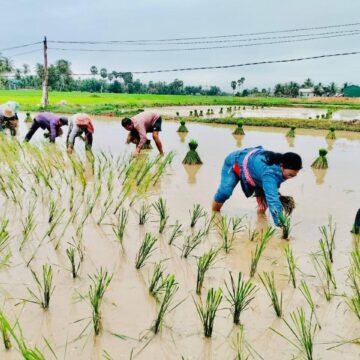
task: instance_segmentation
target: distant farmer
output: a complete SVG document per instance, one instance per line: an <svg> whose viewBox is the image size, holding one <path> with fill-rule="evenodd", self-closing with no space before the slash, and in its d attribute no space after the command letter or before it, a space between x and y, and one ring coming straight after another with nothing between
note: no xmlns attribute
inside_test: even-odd
<svg viewBox="0 0 360 360"><path fill-rule="evenodd" d="M66 144L68 153L72 153L74 148L75 138L80 136L84 140L85 144L85 151L91 151L93 140L94 127L91 119L89 115L84 113L75 114L72 118L70 118Z"/></svg>
<svg viewBox="0 0 360 360"><path fill-rule="evenodd" d="M352 231L355 234L360 234L360 209L358 209L355 219Z"/></svg>
<svg viewBox="0 0 360 360"><path fill-rule="evenodd" d="M162 120L160 116L154 112L146 111L147 112L142 112L131 118L124 118L122 121L122 125L126 130L130 131L128 142L133 142L137 145L134 154L135 156L139 154L141 150L147 141L147 133L152 133L153 138L160 154L163 154L163 149L162 144L159 137L159 133L161 130Z"/></svg>
<svg viewBox="0 0 360 360"><path fill-rule="evenodd" d="M4 132L6 130L4 129L9 129L12 136L16 136L18 125L18 119L17 110L19 109L19 105L16 102L10 101L5 104L0 105L0 132Z"/></svg>
<svg viewBox="0 0 360 360"><path fill-rule="evenodd" d="M44 135L49 137L50 142L54 143L56 138L62 134L61 126L68 125L68 120L66 117L57 115L50 112L41 112L35 117L31 126L28 132L25 137L25 141L29 141L38 129L41 128L44 130L48 130L50 132L47 134L45 133Z"/></svg>
<svg viewBox="0 0 360 360"><path fill-rule="evenodd" d="M243 191L246 197L257 195L258 209L259 212L265 212L268 206L275 225L280 226L279 216L284 211L282 202L280 200L279 188L281 183L296 176L302 167L302 159L298 154L290 152L283 154L265 150L260 146L253 148L248 148L230 153L226 158L222 169L221 178L221 183L215 195L212 207L213 211L219 211L226 200L230 198L236 185L240 182ZM259 195L263 192L263 196Z"/></svg>

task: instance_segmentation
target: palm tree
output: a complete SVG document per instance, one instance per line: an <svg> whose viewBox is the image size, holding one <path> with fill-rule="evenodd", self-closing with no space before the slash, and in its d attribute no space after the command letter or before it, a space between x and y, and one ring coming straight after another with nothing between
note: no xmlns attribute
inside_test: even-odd
<svg viewBox="0 0 360 360"><path fill-rule="evenodd" d="M237 84L237 82L235 81L231 81L231 86L233 90L233 94L234 94Z"/></svg>
<svg viewBox="0 0 360 360"><path fill-rule="evenodd" d="M302 87L307 88L312 88L314 85L313 81L309 78L307 78L304 82L302 86Z"/></svg>
<svg viewBox="0 0 360 360"><path fill-rule="evenodd" d="M242 77L238 80L237 81L239 89L240 92L241 88L245 81L245 79L246 78Z"/></svg>
<svg viewBox="0 0 360 360"><path fill-rule="evenodd" d="M25 63L24 65L23 63L23 74L26 75L30 73L30 67L29 65Z"/></svg>
<svg viewBox="0 0 360 360"><path fill-rule="evenodd" d="M98 70L96 66L91 66L90 69L90 73L94 76L98 74Z"/></svg>
<svg viewBox="0 0 360 360"><path fill-rule="evenodd" d="M109 73L107 77L110 83L112 81L114 77L113 73Z"/></svg>
<svg viewBox="0 0 360 360"><path fill-rule="evenodd" d="M108 75L107 69L106 68L102 68L100 71L100 76L104 79L106 79Z"/></svg>
<svg viewBox="0 0 360 360"><path fill-rule="evenodd" d="M12 61L8 58L0 55L0 74L5 74L11 72L13 69L13 65Z"/></svg>

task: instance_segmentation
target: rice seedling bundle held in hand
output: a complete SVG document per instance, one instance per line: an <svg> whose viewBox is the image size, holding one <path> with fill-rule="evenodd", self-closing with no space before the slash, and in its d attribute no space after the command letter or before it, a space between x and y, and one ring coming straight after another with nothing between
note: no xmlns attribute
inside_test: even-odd
<svg viewBox="0 0 360 360"><path fill-rule="evenodd" d="M328 162L326 156L328 152L326 149L320 149L319 152L319 157L312 163L311 167L315 168L316 169L324 169L328 168Z"/></svg>
<svg viewBox="0 0 360 360"><path fill-rule="evenodd" d="M288 240L290 235L291 229L291 217L283 213L281 213L279 217L280 226L282 230L282 238L286 240Z"/></svg>
<svg viewBox="0 0 360 360"><path fill-rule="evenodd" d="M202 162L196 150L198 146L198 144L196 140L190 140L189 144L189 150L186 155L182 163L184 164L191 165L198 165L202 164Z"/></svg>
<svg viewBox="0 0 360 360"><path fill-rule="evenodd" d="M185 121L181 120L183 121L180 121L180 125L177 131L177 132L182 133L187 133L188 131L188 129L187 129Z"/></svg>
<svg viewBox="0 0 360 360"><path fill-rule="evenodd" d="M293 197L291 196L286 196L279 194L280 195L279 198L281 203L283 207L283 209L286 215L291 215L291 214L295 208L295 202Z"/></svg>

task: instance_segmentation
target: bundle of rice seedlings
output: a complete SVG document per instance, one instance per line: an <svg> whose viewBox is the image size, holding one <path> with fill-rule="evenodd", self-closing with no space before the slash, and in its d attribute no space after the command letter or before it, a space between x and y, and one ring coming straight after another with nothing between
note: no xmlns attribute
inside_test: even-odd
<svg viewBox="0 0 360 360"><path fill-rule="evenodd" d="M293 126L292 125L286 135L286 137L291 137L291 138L295 137L295 133L296 127Z"/></svg>
<svg viewBox="0 0 360 360"><path fill-rule="evenodd" d="M206 337L211 337L213 330L215 318L218 308L222 300L222 291L220 287L215 291L212 287L208 291L205 306L201 300L199 303L195 302L195 304L198 314L203 325L204 335Z"/></svg>
<svg viewBox="0 0 360 360"><path fill-rule="evenodd" d="M193 111L190 111L189 114L190 117L194 116L193 115Z"/></svg>
<svg viewBox="0 0 360 360"><path fill-rule="evenodd" d="M102 267L95 275L89 277L92 283L88 292L90 302L92 309L92 319L95 335L99 334L102 328L101 315L101 306L104 294L110 283L112 279L113 275L109 275L107 271L103 271Z"/></svg>
<svg viewBox="0 0 360 360"><path fill-rule="evenodd" d="M296 271L297 267L296 260L292 251L292 250L289 245L287 245L284 250L284 252L288 266L289 272L289 279L291 282L294 288L296 288Z"/></svg>
<svg viewBox="0 0 360 360"><path fill-rule="evenodd" d="M198 145L197 141L192 139L189 143L189 150L186 155L182 163L184 164L193 165L198 165L202 164L202 162L196 150L198 146Z"/></svg>
<svg viewBox="0 0 360 360"><path fill-rule="evenodd" d="M336 138L335 127L331 126L329 129L329 131L327 135L326 134L326 139L335 140Z"/></svg>
<svg viewBox="0 0 360 360"><path fill-rule="evenodd" d="M128 218L129 210L127 210L123 208L119 213L117 219L117 224L112 227L114 233L118 242L120 243L121 247L123 247L123 240L126 226L128 222Z"/></svg>
<svg viewBox="0 0 360 360"><path fill-rule="evenodd" d="M202 208L200 204L194 204L193 207L192 211L188 211L190 212L191 219L191 223L190 226L193 227L195 226L198 220L206 215L206 213L204 209Z"/></svg>
<svg viewBox="0 0 360 360"><path fill-rule="evenodd" d="M230 271L230 282L229 286L226 281L225 284L228 294L229 295L225 297L231 306L231 311L233 316L233 320L234 324L240 324L240 317L242 313L246 310L254 298L257 291L256 286L252 283L250 279L245 281L241 272L238 273L238 278L236 284Z"/></svg>
<svg viewBox="0 0 360 360"><path fill-rule="evenodd" d="M219 114L223 114L223 108L221 106L219 113Z"/></svg>
<svg viewBox="0 0 360 360"><path fill-rule="evenodd" d="M37 287L38 293L39 294L35 294L31 289L27 289L33 300L27 300L34 303L40 304L43 309L49 309L50 300L54 290L53 284L53 273L51 265L44 264L42 268L42 281L38 276L33 270L31 271Z"/></svg>
<svg viewBox="0 0 360 360"><path fill-rule="evenodd" d="M204 236L204 234L202 230L199 230L199 231L192 235L188 235L186 238L182 248L182 257L187 258L191 253L201 242Z"/></svg>
<svg viewBox="0 0 360 360"><path fill-rule="evenodd" d="M26 116L24 122L27 123L31 123L32 121L31 115L28 111L26 114Z"/></svg>
<svg viewBox="0 0 360 360"><path fill-rule="evenodd" d="M197 279L196 292L198 295L201 294L201 290L203 285L205 274L214 262L219 252L219 249L216 249L212 248L206 253L199 257L197 261Z"/></svg>
<svg viewBox="0 0 360 360"><path fill-rule="evenodd" d="M153 149L152 145L151 144L151 140L149 139L148 138L146 142L143 146L142 149L145 150L149 150Z"/></svg>
<svg viewBox="0 0 360 360"><path fill-rule="evenodd" d="M304 359L309 360L313 360L314 358L313 352L314 348L314 338L318 328L317 324L312 322L312 314L308 320L302 307L300 310L297 310L290 314L291 323L284 319L283 320L289 330L294 337L293 341L287 336L282 334L275 329L271 328L272 331L279 335L287 341L292 345L302 354Z"/></svg>
<svg viewBox="0 0 360 360"><path fill-rule="evenodd" d="M179 224L179 221L175 221L177 222L173 225L173 229L171 234L169 238L168 244L171 245L178 237L182 235L183 231L182 230L182 224Z"/></svg>
<svg viewBox="0 0 360 360"><path fill-rule="evenodd" d="M333 262L333 256L335 245L336 224L337 223L333 224L332 219L331 215L327 226L324 225L319 228L320 233L321 233L325 246L327 253L332 264Z"/></svg>
<svg viewBox="0 0 360 360"><path fill-rule="evenodd" d="M266 230L261 233L261 237L260 244L257 244L256 248L254 253L252 253L251 262L250 273L250 277L252 277L255 275L258 263L264 250L267 243L274 234L276 229L270 226L266 229Z"/></svg>
<svg viewBox="0 0 360 360"><path fill-rule="evenodd" d="M149 217L151 206L143 202L138 213L139 221L139 225L144 225L147 221Z"/></svg>
<svg viewBox="0 0 360 360"><path fill-rule="evenodd" d="M234 135L245 135L245 133L243 129L244 121L240 119L240 120L237 121L237 126L233 132Z"/></svg>
<svg viewBox="0 0 360 360"><path fill-rule="evenodd" d="M180 120L180 125L177 131L177 132L182 133L187 133L188 131L187 126L186 128L186 124L184 120L182 120L181 122Z"/></svg>
<svg viewBox="0 0 360 360"><path fill-rule="evenodd" d="M203 110L200 110L199 116L202 117L203 115Z"/></svg>
<svg viewBox="0 0 360 360"><path fill-rule="evenodd" d="M155 249L153 248L157 240L151 233L146 233L145 237L142 243L136 256L135 262L135 266L137 270L144 266L145 261L149 258L151 254Z"/></svg>
<svg viewBox="0 0 360 360"><path fill-rule="evenodd" d="M291 214L295 208L295 202L293 197L291 196L286 196L279 194L279 198L281 203L283 207L283 209L286 215L291 215Z"/></svg>
<svg viewBox="0 0 360 360"><path fill-rule="evenodd" d="M198 112L195 108L194 112L194 116L196 117L200 116L198 114Z"/></svg>
<svg viewBox="0 0 360 360"><path fill-rule="evenodd" d="M306 282L303 280L302 280L299 287L300 290L307 302L311 310L313 315L315 316L319 329L321 329L321 326L317 316L316 310L316 306L313 299L310 291L308 287Z"/></svg>
<svg viewBox="0 0 360 360"><path fill-rule="evenodd" d="M282 293L280 293L280 297L278 294L276 290L274 275L274 272L269 273L263 272L263 276L259 275L259 277L265 288L267 293L269 296L275 312L278 317L282 317Z"/></svg>
<svg viewBox="0 0 360 360"><path fill-rule="evenodd" d="M311 167L312 167L316 169L324 169L328 168L328 164L326 156L328 152L326 149L320 149L319 152L319 157L312 163Z"/></svg>
<svg viewBox="0 0 360 360"><path fill-rule="evenodd" d="M156 334L161 330L162 325L164 322L165 315L170 311L173 309L169 309L170 306L175 295L179 288L174 275L172 275L168 277L164 286L164 293L160 306L157 316L152 327L153 332Z"/></svg>
<svg viewBox="0 0 360 360"><path fill-rule="evenodd" d="M72 277L75 278L78 276L78 273L80 269L81 263L80 255L77 248L73 246L70 246L67 250L66 248L66 253L71 265L71 269Z"/></svg>
<svg viewBox="0 0 360 360"><path fill-rule="evenodd" d="M286 240L290 239L289 238L292 227L291 224L291 217L283 213L282 212L279 216L279 220L280 226L282 230L282 238Z"/></svg>
<svg viewBox="0 0 360 360"><path fill-rule="evenodd" d="M159 233L163 233L164 230L166 226L167 222L169 218L167 205L166 204L166 200L164 200L161 196L158 201L153 204L153 206L158 214L160 218L159 221Z"/></svg>

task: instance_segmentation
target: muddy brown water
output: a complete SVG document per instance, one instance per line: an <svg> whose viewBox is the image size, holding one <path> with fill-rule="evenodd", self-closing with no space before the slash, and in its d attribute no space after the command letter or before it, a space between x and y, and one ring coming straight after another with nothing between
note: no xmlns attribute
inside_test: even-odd
<svg viewBox="0 0 360 360"><path fill-rule="evenodd" d="M317 108L287 107L263 107L265 108L249 106L237 106L235 111L233 106L231 107L233 111L227 112L228 105L221 105L217 106L174 106L145 109L158 112L159 114L173 116L178 112L180 116L189 116L191 110L193 113L196 109L199 113L202 110L205 117L215 118L232 116L237 117L273 118L285 118L312 119L321 118L321 116L325 116L327 112L326 108L321 109ZM357 119L360 119L360 110L346 109L348 110L341 110L335 111L332 115L333 120L345 121ZM214 111L214 115L206 115L209 108ZM223 108L223 114L219 113L221 108Z"/></svg>
<svg viewBox="0 0 360 360"><path fill-rule="evenodd" d="M55 288L49 310L45 311L35 304L21 304L21 299L28 298L27 287L35 288L33 279L20 254L14 246L10 267L0 270L0 304L12 320L18 317L25 337L31 346L38 345L50 360L53 356L44 344L43 335L49 341L59 359L102 359L106 350L114 359L138 359L208 359L234 359L235 353L232 344L238 328L232 324L232 318L225 297L216 318L212 339L205 339L194 304L196 281L196 257L182 259L180 250L184 237L176 239L176 246L167 246L169 228L164 235L158 235L157 217L153 213L150 222L143 227L137 225L138 202L132 207L122 250L116 242L110 225L97 226L94 218L88 221L84 230L85 260L78 279L71 278L65 253L66 241L71 241L72 234L68 233L60 250L56 251L51 243L42 246L32 265L37 271L46 260L53 265ZM296 201L290 243L299 264L298 279L306 279L317 306L317 312L322 328L315 336L314 358L351 360L360 358L360 346L346 345L328 351L335 341L358 338L360 334L360 321L349 311L342 294L351 292L347 282L347 271L354 239L349 231L360 203L360 166L360 134L339 132L335 141L325 141L326 131L296 130L296 139L286 139L284 129L245 127L245 136L233 136L231 126L188 124L189 134L181 135L176 132L178 124L166 121L161 136L166 151L174 150L176 154L169 174L147 196L148 201L156 200L161 195L166 199L170 210L170 224L180 221L189 234L190 210L196 202L209 211L211 200L218 185L223 161L228 153L240 147L262 146L275 151L295 151L302 155L304 168L297 177L284 183L281 188L282 193L294 196ZM256 274L254 281L259 288L254 301L241 319L245 327L246 341L266 360L289 360L298 352L269 328L274 328L290 338L289 331L270 306L270 301ZM290 312L301 306L310 314L308 306L301 293L288 283L288 272L283 250L288 243L278 233L268 244L258 266L258 272L274 271L278 288L282 292L285 318L289 319ZM330 214L337 225L334 269L337 282L337 295L329 303L325 300L309 255L319 249L319 226L327 223ZM157 304L147 291L147 283L152 271L154 262L164 259L167 272L175 274L180 287L173 304L182 303L166 317L162 332L154 337L149 330L156 314ZM222 287L225 293L224 280L229 281L228 271L249 275L251 253L257 244L249 241L245 230L236 237L233 250L228 254L221 253L212 269L206 273L202 298L210 287ZM80 336L90 320L91 312L89 304L80 297L87 292L90 283L88 275L94 273L101 265L115 275L105 295L102 308L103 330L100 336L94 337L91 326ZM96 118L95 124L94 150L105 149L117 154L132 150L133 146L124 144L126 136L119 122L112 119ZM238 187L221 212L228 216L247 216L246 223L263 228L270 216L257 216L255 199L246 199ZM157 249L141 270L134 269L134 257L144 236L150 230L159 238ZM181 162L187 151L187 142L194 137L199 143L198 153L205 164L195 167L183 166ZM1 197L1 216L10 217L12 237L20 237L20 213L14 213L12 206ZM322 146L329 149L327 170L313 170L310 166ZM192 254L198 257L211 247L221 242L215 230ZM1 346L0 359L21 359L15 349L7 353ZM42 234L46 212L44 208L44 218L39 218L36 232ZM27 125L21 123L19 139L23 137ZM42 139L42 131L38 130L34 142ZM84 144L77 140L76 149L80 152ZM126 340L113 334L126 335ZM63 147L64 138L57 142Z"/></svg>

